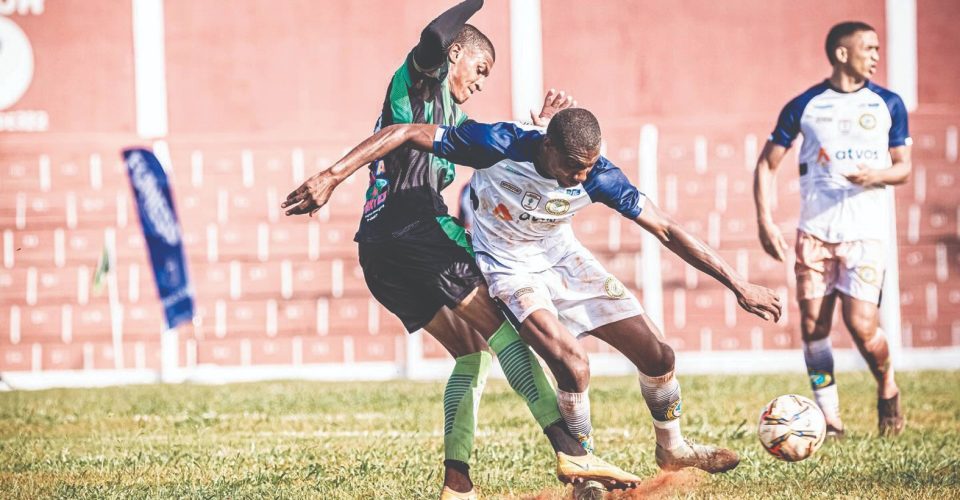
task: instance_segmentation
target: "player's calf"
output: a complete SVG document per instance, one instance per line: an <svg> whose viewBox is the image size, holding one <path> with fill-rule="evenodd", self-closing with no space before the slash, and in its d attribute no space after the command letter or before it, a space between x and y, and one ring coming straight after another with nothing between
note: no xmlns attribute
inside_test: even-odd
<svg viewBox="0 0 960 500"><path fill-rule="evenodd" d="M827 425L828 437L839 438L843 436L844 430L840 413L838 392L834 374L834 361L831 344L829 337L812 340L805 340L803 346L803 353L813 394L818 405L823 412Z"/></svg>
<svg viewBox="0 0 960 500"><path fill-rule="evenodd" d="M653 418L657 442L655 455L658 466L665 470L677 470L687 467L694 467L712 473L724 472L734 468L739 464L739 456L734 451L717 447L697 444L683 438L680 426L680 417L682 413L682 402L680 386L672 370L664 375L653 377L640 373L641 392Z"/></svg>

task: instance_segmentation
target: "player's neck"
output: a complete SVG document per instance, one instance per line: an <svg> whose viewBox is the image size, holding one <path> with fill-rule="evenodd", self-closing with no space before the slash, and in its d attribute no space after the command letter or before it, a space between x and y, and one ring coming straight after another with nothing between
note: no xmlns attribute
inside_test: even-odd
<svg viewBox="0 0 960 500"><path fill-rule="evenodd" d="M838 91L846 93L854 92L864 87L867 81L867 80L859 76L850 74L844 71L842 67L836 66L833 71L832 74L828 80L830 83L831 87Z"/></svg>

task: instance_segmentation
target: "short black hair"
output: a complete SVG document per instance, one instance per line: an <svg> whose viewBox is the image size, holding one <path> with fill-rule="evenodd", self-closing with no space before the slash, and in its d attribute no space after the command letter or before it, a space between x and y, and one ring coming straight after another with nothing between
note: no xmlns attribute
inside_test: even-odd
<svg viewBox="0 0 960 500"><path fill-rule="evenodd" d="M876 31L873 27L866 23L859 21L847 21L835 25L831 28L827 36L825 44L825 48L828 59L831 65L836 64L835 55L835 49L839 46L842 39L858 32L865 31Z"/></svg>
<svg viewBox="0 0 960 500"><path fill-rule="evenodd" d="M473 25L465 24L451 44L459 44L463 47L470 47L488 53L493 61L497 60L494 45L488 37Z"/></svg>
<svg viewBox="0 0 960 500"><path fill-rule="evenodd" d="M601 141L601 132L598 120L590 111L582 108L569 108L560 111L550 121L547 130L547 135L553 144L565 153L585 154L599 148Z"/></svg>

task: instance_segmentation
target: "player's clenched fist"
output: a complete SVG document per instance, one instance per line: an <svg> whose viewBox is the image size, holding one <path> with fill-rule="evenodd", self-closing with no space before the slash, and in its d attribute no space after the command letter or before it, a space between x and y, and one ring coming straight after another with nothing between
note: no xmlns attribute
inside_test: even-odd
<svg viewBox="0 0 960 500"><path fill-rule="evenodd" d="M286 215L312 214L318 210L327 203L334 189L340 183L326 172L321 172L308 179L300 186L289 194L280 208L286 209Z"/></svg>

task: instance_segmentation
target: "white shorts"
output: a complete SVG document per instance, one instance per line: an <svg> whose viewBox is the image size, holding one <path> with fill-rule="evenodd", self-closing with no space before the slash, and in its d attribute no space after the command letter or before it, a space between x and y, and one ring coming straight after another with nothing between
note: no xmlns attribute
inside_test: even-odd
<svg viewBox="0 0 960 500"><path fill-rule="evenodd" d="M825 242L802 231L798 231L795 271L797 279L798 300L814 299L830 295L838 291L856 299L878 304L880 300L885 267L886 248L883 242L874 240L859 240L837 243Z"/></svg>
<svg viewBox="0 0 960 500"><path fill-rule="evenodd" d="M530 272L510 267L483 253L477 253L477 263L487 282L491 297L503 301L518 323L522 323L531 313L539 309L546 309L552 312L573 335L578 336L604 325L642 314L643 309L636 297L615 277L606 271L591 253L580 245L576 243L554 266L544 271Z"/></svg>

